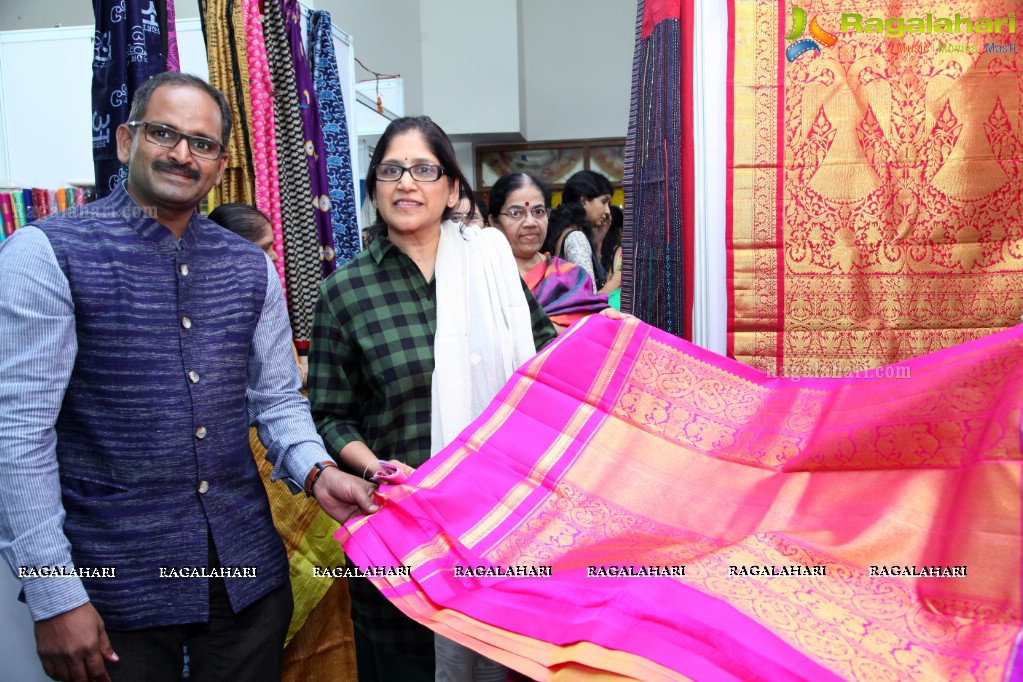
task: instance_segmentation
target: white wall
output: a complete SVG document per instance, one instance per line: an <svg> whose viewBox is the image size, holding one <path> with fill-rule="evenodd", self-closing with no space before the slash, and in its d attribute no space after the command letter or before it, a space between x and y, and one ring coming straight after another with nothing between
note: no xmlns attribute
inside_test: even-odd
<svg viewBox="0 0 1023 682"><path fill-rule="evenodd" d="M0 181L8 181L17 186L55 188L74 181L91 182L93 178L92 141L91 65L93 54L91 26L31 29L2 33L0 39ZM177 17L177 37L183 70L205 79L208 73L205 48L198 18ZM69 83L64 87L39 88L38 83L58 83L63 79ZM26 69L24 64L36 64L33 70Z"/></svg>
<svg viewBox="0 0 1023 682"><path fill-rule="evenodd" d="M486 142L496 142L503 132L507 141L625 137L627 128L636 9L635 0L317 0L316 7L330 11L334 20L355 38L356 56L377 72L400 74L404 78L406 115L430 114L452 135L490 135ZM366 71L356 69L359 80L372 77ZM517 114L517 127L511 118Z"/></svg>
<svg viewBox="0 0 1023 682"><path fill-rule="evenodd" d="M333 24L344 29L354 40L357 58L370 68L380 73L402 75L405 85L404 98L406 114L413 115L423 114L423 82L421 58L420 0L316 0L316 8L330 13ZM361 81L373 76L357 66L356 79ZM427 0L435 2L447 2L450 0Z"/></svg>
<svg viewBox="0 0 1023 682"><path fill-rule="evenodd" d="M332 21L354 38L357 58L374 70L404 77L406 114L429 114L453 134L489 134L488 142L507 141L625 137L627 126L636 7L635 0L314 0L301 3L331 12ZM80 0L0 0L0 31L93 24L92 7ZM177 2L175 9L178 18L198 17L198 2ZM372 76L358 67L356 77L361 80Z"/></svg>
<svg viewBox="0 0 1023 682"><path fill-rule="evenodd" d="M523 47L525 91L525 135L529 141L615 137L624 137L627 133L636 14L636 2L621 0L521 0L523 16Z"/></svg>
<svg viewBox="0 0 1023 682"><path fill-rule="evenodd" d="M423 111L437 122L449 135L502 133L517 134L520 130L518 60L518 16L516 3L509 0L487 3L485 11L480 11L480 0L447 0L440 2L427 0L420 5L420 20L422 47Z"/></svg>

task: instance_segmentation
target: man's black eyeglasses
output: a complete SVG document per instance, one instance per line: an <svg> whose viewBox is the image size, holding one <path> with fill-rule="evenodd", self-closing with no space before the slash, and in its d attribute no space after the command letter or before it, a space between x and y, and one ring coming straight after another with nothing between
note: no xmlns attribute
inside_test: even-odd
<svg viewBox="0 0 1023 682"><path fill-rule="evenodd" d="M126 124L129 128L143 127L145 139L156 145L167 148L173 148L177 146L182 138L186 140L190 151L194 156L205 159L212 160L220 158L224 152L224 145L208 138L189 135L181 132L171 127L162 124L142 121L131 121Z"/></svg>

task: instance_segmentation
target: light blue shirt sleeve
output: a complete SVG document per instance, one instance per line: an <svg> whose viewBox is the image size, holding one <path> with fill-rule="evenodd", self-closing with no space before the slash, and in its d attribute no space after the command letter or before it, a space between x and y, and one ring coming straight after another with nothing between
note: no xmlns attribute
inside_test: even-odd
<svg viewBox="0 0 1023 682"><path fill-rule="evenodd" d="M70 543L63 531L64 518L56 453L55 425L77 354L74 309L69 284L59 266L48 239L39 229L29 225L18 230L0 249L0 406L0 551L16 576L22 568L73 567ZM30 613L35 621L50 618L87 602L89 597L78 577L20 577Z"/></svg>
<svg viewBox="0 0 1023 682"><path fill-rule="evenodd" d="M283 479L293 493L302 491L307 476L317 462L333 460L327 453L313 423L308 401L301 393L301 380L293 349L291 329L279 276L271 261L267 258L267 291L263 310L255 332L248 365L248 396L249 422L257 425L260 440L267 448L267 459L274 465L271 480Z"/></svg>

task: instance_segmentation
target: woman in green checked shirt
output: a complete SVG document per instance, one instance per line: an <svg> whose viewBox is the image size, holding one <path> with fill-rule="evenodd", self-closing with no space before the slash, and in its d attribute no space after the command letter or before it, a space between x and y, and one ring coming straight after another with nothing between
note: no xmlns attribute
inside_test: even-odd
<svg viewBox="0 0 1023 682"><path fill-rule="evenodd" d="M315 312L310 356L309 395L318 431L341 466L368 479L381 469L380 460L389 461L410 474L479 415L516 368L556 337L554 327L521 281L511 249L501 232L444 221L458 203L461 187L469 189L447 135L426 116L392 121L373 152L366 189L378 213L369 247L323 282ZM504 680L508 672L501 666L441 637L435 642L433 632L404 616L364 578L353 578L350 587L360 682L400 680Z"/></svg>

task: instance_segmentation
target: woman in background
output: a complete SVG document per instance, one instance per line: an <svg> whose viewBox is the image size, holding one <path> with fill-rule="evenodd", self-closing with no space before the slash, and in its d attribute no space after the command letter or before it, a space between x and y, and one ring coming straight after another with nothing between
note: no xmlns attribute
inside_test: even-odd
<svg viewBox="0 0 1023 682"><path fill-rule="evenodd" d="M271 484L272 467L266 459L266 450L258 438L256 427L250 427L249 436L250 446L269 498L274 525L285 544L289 560L291 586L295 605L282 659L282 682L356 682L356 668L354 634L350 614L347 580L312 576L312 566L330 567L344 565L344 555L332 535L340 526L323 512L313 498L292 495L281 483ZM273 234L269 219L256 208L244 203L229 203L218 206L208 217L227 229L260 246L272 261L278 260L273 248ZM305 372L301 371L303 388L306 382ZM301 370L307 365L298 363Z"/></svg>
<svg viewBox="0 0 1023 682"><path fill-rule="evenodd" d="M622 208L612 204L610 208L611 217L610 226L606 234L603 238L599 250L601 263L609 274L609 283L618 282L618 287L608 291L609 305L616 310L620 310L622 255L622 238L624 223L624 213Z"/></svg>
<svg viewBox="0 0 1023 682"><path fill-rule="evenodd" d="M211 220L260 247L274 263L279 258L273 248L274 235L269 219L260 211L251 205L243 203L226 203L215 208L208 216Z"/></svg>
<svg viewBox="0 0 1023 682"><path fill-rule="evenodd" d="M555 330L520 279L509 245L499 232L447 220L460 200L462 188L470 189L446 134L427 116L392 120L376 146L365 185L377 213L368 248L324 280L314 314L309 385L313 416L328 451L349 471L370 479L389 464L407 475L438 452L483 411L518 366L555 337ZM507 669L439 635L409 619L363 577L349 579L360 682L432 682L436 679L505 682Z"/></svg>
<svg viewBox="0 0 1023 682"><path fill-rule="evenodd" d="M587 315L602 311L608 307L607 295L593 293L593 283L586 271L573 263L541 252L541 247L547 238L550 192L539 179L526 173L515 173L499 177L490 192L489 223L504 233L510 244L522 278L560 333L573 322Z"/></svg>
<svg viewBox="0 0 1023 682"><path fill-rule="evenodd" d="M610 278L599 257L605 236L611 224L610 200L613 189L608 179L601 174L593 171L583 170L574 174L568 179L562 192L562 203L551 215L548 236L543 248L551 254L574 263L584 269L594 282L594 293L606 293L620 287L620 275Z"/></svg>
<svg viewBox="0 0 1023 682"><path fill-rule="evenodd" d="M488 226L486 215L486 207L482 201L476 195L466 188L460 188L460 197L458 203L449 215L447 219L453 222L482 228Z"/></svg>

